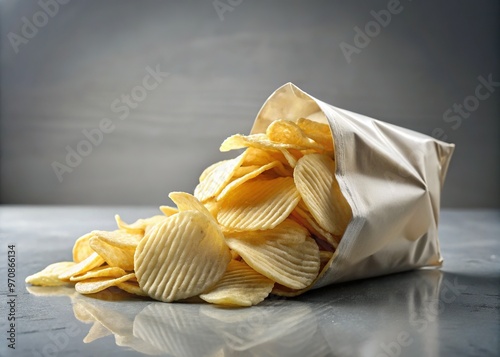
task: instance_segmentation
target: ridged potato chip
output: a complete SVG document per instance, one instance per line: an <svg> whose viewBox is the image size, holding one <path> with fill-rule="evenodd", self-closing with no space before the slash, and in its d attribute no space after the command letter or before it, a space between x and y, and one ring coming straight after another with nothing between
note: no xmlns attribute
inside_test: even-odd
<svg viewBox="0 0 500 357"><path fill-rule="evenodd" d="M123 282L116 285L118 288L128 293L140 296L147 296L147 294L142 290L137 282L133 282L130 280Z"/></svg>
<svg viewBox="0 0 500 357"><path fill-rule="evenodd" d="M309 211L320 227L337 236L341 236L345 230L351 218L351 212L350 207L341 193L338 183L335 177L335 163L331 158L323 154L311 154L303 157L298 162L294 172L294 180L298 191Z"/></svg>
<svg viewBox="0 0 500 357"><path fill-rule="evenodd" d="M300 127L296 124L290 121L280 119L272 122L268 127L266 131L266 135L271 141L288 144L294 144L300 147L314 149L319 151L323 151L323 146L319 144L315 141L307 136Z"/></svg>
<svg viewBox="0 0 500 357"><path fill-rule="evenodd" d="M123 276L127 274L124 270L118 267L101 266L93 269L81 275L77 275L70 277L70 282L76 282L85 280L93 278L117 278Z"/></svg>
<svg viewBox="0 0 500 357"><path fill-rule="evenodd" d="M95 236L90 239L89 244L95 252L99 254L109 266L121 268L125 270L134 270L134 255L135 249L127 248L122 248L111 245L107 243L100 238Z"/></svg>
<svg viewBox="0 0 500 357"><path fill-rule="evenodd" d="M94 278L83 281L77 282L75 286L75 290L81 294L91 294L99 292L108 288L112 286L115 286L130 279L135 273L131 273L117 278Z"/></svg>
<svg viewBox="0 0 500 357"><path fill-rule="evenodd" d="M135 255L135 268L137 279L142 290L151 297L160 301L169 302L194 296L203 292L215 284L223 275L231 259L230 251L218 226L203 212L187 210L172 216L158 226L139 243Z"/></svg>
<svg viewBox="0 0 500 357"><path fill-rule="evenodd" d="M239 186L238 190L235 190L226 196L220 203L219 211L217 215L217 219L220 224L227 227L239 230L259 230L272 229L285 220L300 200L300 196L295 187L293 179L288 177L283 177L270 180L264 180L254 179Z"/></svg>
<svg viewBox="0 0 500 357"><path fill-rule="evenodd" d="M303 226L308 229L310 233L319 238L329 243L333 248L337 248L338 244L337 237L332 234L319 226L310 213L302 208L299 203L292 213L291 212L291 217L295 219L299 223Z"/></svg>
<svg viewBox="0 0 500 357"><path fill-rule="evenodd" d="M274 283L273 281L260 274L243 262L232 260L229 264L226 271L220 280L208 291L200 295L200 298L208 302L220 305L231 306L250 306L258 304L266 298L272 290Z"/></svg>
<svg viewBox="0 0 500 357"><path fill-rule="evenodd" d="M248 265L261 274L278 283L293 289L302 289L310 285L318 275L320 264L320 255L318 246L313 239L308 236L307 230L292 220L287 220L274 229L256 232L235 232L225 233L226 241L230 248L238 253Z"/></svg>
<svg viewBox="0 0 500 357"><path fill-rule="evenodd" d="M218 165L211 171L205 175L202 174L203 179L196 187L194 191L194 196L202 202L218 195L229 182L233 176L235 172L241 165L244 159L245 153L241 153L238 157L224 162Z"/></svg>
<svg viewBox="0 0 500 357"><path fill-rule="evenodd" d="M278 161L274 161L262 166L256 166L256 169L253 170L240 177L230 182L218 195L216 199L218 201L222 200L228 193L235 189L242 184L260 175L260 174L277 166L284 166Z"/></svg>
<svg viewBox="0 0 500 357"><path fill-rule="evenodd" d="M305 134L323 147L327 151L332 152L332 156L333 158L334 145L332 133L329 125L321 123L304 118L300 118L297 122L297 126L302 129Z"/></svg>
<svg viewBox="0 0 500 357"><path fill-rule="evenodd" d="M188 193L182 192L170 192L169 197L177 206L180 212L185 211L194 210L192 211L197 211L204 214L209 218L216 224L215 220L210 212L204 204L199 201L196 197Z"/></svg>
<svg viewBox="0 0 500 357"><path fill-rule="evenodd" d="M33 285L42 286L58 286L67 284L67 282L59 278L59 275L63 272L77 264L74 262L57 262L49 265L42 270L32 275L28 276L25 280L25 282Z"/></svg>
<svg viewBox="0 0 500 357"><path fill-rule="evenodd" d="M291 143L274 142L269 139L266 134L252 134L247 136L239 134L233 135L229 137L221 144L220 149L221 152L225 152L237 149L252 147L268 150L276 150L280 151L282 149L296 149L300 150L304 149L308 149L309 147L304 146Z"/></svg>
<svg viewBox="0 0 500 357"><path fill-rule="evenodd" d="M95 252L88 257L84 260L72 266L65 270L59 275L59 279L64 280L69 280L73 276L82 274L95 268L101 266L105 262L103 258Z"/></svg>
<svg viewBox="0 0 500 357"><path fill-rule="evenodd" d="M160 211L166 216L168 217L170 216L178 213L178 210L179 209L168 206L163 205L159 207Z"/></svg>

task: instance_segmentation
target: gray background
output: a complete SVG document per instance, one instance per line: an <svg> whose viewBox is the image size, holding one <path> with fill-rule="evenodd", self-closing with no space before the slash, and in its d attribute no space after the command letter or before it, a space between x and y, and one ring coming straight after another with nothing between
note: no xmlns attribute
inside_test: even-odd
<svg viewBox="0 0 500 357"><path fill-rule="evenodd" d="M226 157L218 152L219 143L230 134L249 131L257 111L274 89L289 81L328 103L431 135L435 128L441 128L446 140L457 144L443 195L443 207L499 207L499 87L456 128L442 119L445 111L474 93L480 75L500 82L499 2L490 0L464 1L401 1L402 10L348 63L339 45L343 42L353 44L355 26L362 28L373 18L369 11L386 9L389 1L242 1L232 0L231 10L219 17L211 1L73 1L59 7L58 12L25 44L19 45L17 55L8 38L9 33L22 34L23 16L31 20L41 8L35 1L2 0L1 5L1 103L1 203L130 204L162 204L168 202L167 193L176 190L192 191L201 170L213 161ZM97 128L102 118L109 118L116 127L71 173L65 173L60 183L50 165L55 161L65 163L66 145L75 148L84 137L81 130ZM148 67L158 66L170 75L121 121L110 107L112 102L142 82Z"/></svg>

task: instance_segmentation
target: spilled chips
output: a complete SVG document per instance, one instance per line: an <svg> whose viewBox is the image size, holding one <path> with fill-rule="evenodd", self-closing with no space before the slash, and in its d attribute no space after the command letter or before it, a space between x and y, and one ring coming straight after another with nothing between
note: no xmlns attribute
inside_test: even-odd
<svg viewBox="0 0 500 357"><path fill-rule="evenodd" d="M300 117L296 122L277 120L270 124L265 133L248 135L234 135L225 140L220 147L221 151L244 149L242 153L233 159L214 163L202 172L193 194L173 191L169 196L177 207L160 206L161 214L128 224L116 215L117 230L111 231L93 231L77 239L73 248L73 261L53 264L26 279L31 285L54 286L74 283L76 291L82 294L94 294L113 287L134 295L143 296L166 302L171 302L197 297L210 303L228 306L251 306L260 303L271 293L286 296L295 296L311 288L333 257L352 215L351 209L341 192L335 176L334 144L329 125Z"/></svg>

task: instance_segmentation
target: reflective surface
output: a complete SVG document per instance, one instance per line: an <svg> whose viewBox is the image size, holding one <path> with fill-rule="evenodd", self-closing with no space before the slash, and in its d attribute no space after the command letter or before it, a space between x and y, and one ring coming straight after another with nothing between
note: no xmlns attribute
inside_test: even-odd
<svg viewBox="0 0 500 357"><path fill-rule="evenodd" d="M11 351L3 341L0 347L1 355L37 356L130 356L141 355L198 356L426 356L470 355L494 356L499 354L500 318L499 306L500 278L500 211L443 211L440 230L441 246L446 265L440 270L421 270L336 285L315 290L293 299L273 298L251 308L227 309L195 301L167 304L139 298L112 290L89 296L81 296L68 287L58 288L26 287L23 281L26 276L55 261L70 259L73 241L78 236L93 229L112 229L114 212L129 220L156 213L154 209L144 208L12 207L2 206L0 210L2 253L6 258L6 244L16 243L17 272L16 299L16 351ZM7 310L2 302L2 341L5 335ZM7 276L6 265L1 265L2 276ZM2 295L7 291L2 283Z"/></svg>

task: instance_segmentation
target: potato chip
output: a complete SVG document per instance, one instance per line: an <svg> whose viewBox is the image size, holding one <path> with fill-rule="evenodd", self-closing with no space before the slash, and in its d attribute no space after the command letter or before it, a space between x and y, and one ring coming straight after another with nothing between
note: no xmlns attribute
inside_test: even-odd
<svg viewBox="0 0 500 357"><path fill-rule="evenodd" d="M329 125L321 123L304 118L300 118L297 122L297 126L302 129L305 134L323 147L327 151L332 152L333 157L334 146L332 133Z"/></svg>
<svg viewBox="0 0 500 357"><path fill-rule="evenodd" d="M234 180L234 179L239 178L248 174L260 168L262 166L258 165L252 165L248 166L241 166L235 171L233 177L233 182Z"/></svg>
<svg viewBox="0 0 500 357"><path fill-rule="evenodd" d="M73 276L80 275L97 267L102 265L104 263L104 259L98 254L94 251L89 257L82 261L72 266L60 273L59 279L64 280L69 280Z"/></svg>
<svg viewBox="0 0 500 357"><path fill-rule="evenodd" d="M115 219L119 230L125 231L129 234L134 235L140 235L139 240L145 232L148 226L153 225L158 222L164 219L166 215L157 215L144 219L139 219L130 225L126 223L121 219L119 215L115 215Z"/></svg>
<svg viewBox="0 0 500 357"><path fill-rule="evenodd" d="M212 217L216 220L218 211L219 211L219 204L215 199L212 199L205 201L204 204L203 204L210 213Z"/></svg>
<svg viewBox="0 0 500 357"><path fill-rule="evenodd" d="M349 206L342 194L335 176L335 163L329 156L322 154L313 154L305 156L299 160L294 172L294 180L298 191L309 211L320 227L337 236L341 236L345 230L351 218L351 211Z"/></svg>
<svg viewBox="0 0 500 357"><path fill-rule="evenodd" d="M73 261L77 263L81 262L87 258L94 252L90 246L89 243L90 238L94 235L91 233L87 233L76 240L74 244L72 252L73 256Z"/></svg>
<svg viewBox="0 0 500 357"><path fill-rule="evenodd" d="M275 150L279 151L283 149L296 149L300 150L304 149L308 149L308 147L291 143L284 143L271 141L265 134L258 133L260 134L253 134L246 136L239 134L233 135L229 137L221 144L220 149L221 152L225 152L233 150L251 147L263 149L268 150Z"/></svg>
<svg viewBox="0 0 500 357"><path fill-rule="evenodd" d="M133 282L129 280L122 283L117 284L116 286L120 289L128 293L140 296L147 296L147 294L142 290L137 282Z"/></svg>
<svg viewBox="0 0 500 357"><path fill-rule="evenodd" d="M162 301L169 302L197 295L203 292L213 285L222 277L231 258L229 249L219 228L215 222L204 213L188 210L179 213L169 218L159 225L139 243L135 255L135 261L136 275L140 286L149 296Z"/></svg>
<svg viewBox="0 0 500 357"><path fill-rule="evenodd" d="M67 284L67 282L63 280L59 279L59 275L63 272L77 264L74 262L57 262L49 265L42 270L32 275L28 276L25 280L25 282L33 285L44 286L58 286Z"/></svg>
<svg viewBox="0 0 500 357"><path fill-rule="evenodd" d="M101 256L108 265L112 267L117 267L121 268L125 270L134 270L134 255L135 249L131 248L122 248L111 245L102 240L101 238L95 236L91 238L89 243L93 250Z"/></svg>
<svg viewBox="0 0 500 357"><path fill-rule="evenodd" d="M332 247L337 248L338 244L338 238L319 226L312 216L309 212L301 208L299 203L292 213L291 212L291 217L295 219L296 221L309 230L310 233L319 238L329 243Z"/></svg>
<svg viewBox="0 0 500 357"><path fill-rule="evenodd" d="M138 243L143 237L143 232L134 234L128 233L124 230L106 231L96 230L91 232L95 237L104 242L110 245L118 248L131 249L135 249ZM161 215L162 219L166 219L167 218Z"/></svg>
<svg viewBox="0 0 500 357"><path fill-rule="evenodd" d="M70 277L70 282L76 282L86 280L92 278L117 278L123 276L127 274L124 270L118 267L101 266L93 269L81 275L77 275Z"/></svg>
<svg viewBox="0 0 500 357"><path fill-rule="evenodd" d="M168 217L178 213L178 210L179 209L168 206L160 206L159 208L162 213L166 216Z"/></svg>
<svg viewBox="0 0 500 357"><path fill-rule="evenodd" d="M301 289L310 285L318 275L320 264L319 248L312 238L308 236L307 230L292 220L287 220L274 229L256 232L239 232L225 233L226 241L230 248L238 253L248 265L261 274L278 283L293 289Z"/></svg>
<svg viewBox="0 0 500 357"><path fill-rule="evenodd" d="M200 298L210 303L227 306L250 306L258 304L266 298L273 288L274 282L260 274L243 262L232 260L229 264L226 271L220 280L211 288L206 292L200 295Z"/></svg>
<svg viewBox="0 0 500 357"><path fill-rule="evenodd" d="M77 282L75 286L75 290L81 294L91 294L99 292L108 288L112 286L115 286L130 279L130 278L134 276L134 272L129 274L125 275L118 278L94 278L83 281Z"/></svg>
<svg viewBox="0 0 500 357"><path fill-rule="evenodd" d="M218 168L219 166L223 165L229 161L231 160L222 160L217 162L216 162L206 168L202 173L199 178L199 182L204 181L208 176L212 174L214 170Z"/></svg>
<svg viewBox="0 0 500 357"><path fill-rule="evenodd" d="M272 122L268 127L266 131L267 137L272 141L280 143L290 144L294 144L300 147L314 149L319 151L323 151L323 147L312 139L306 136L306 135L298 125L290 121L280 119Z"/></svg>
<svg viewBox="0 0 500 357"><path fill-rule="evenodd" d="M228 193L235 189L242 184L260 175L260 174L277 166L284 166L278 161L274 161L270 163L259 167L257 165L257 169L253 170L242 176L230 182L219 194L216 199L219 201L223 199Z"/></svg>
<svg viewBox="0 0 500 357"><path fill-rule="evenodd" d="M207 174L204 178L196 187L194 191L194 196L202 202L218 195L231 179L235 172L241 165L245 156L244 152L237 157L227 161L217 166L214 170Z"/></svg>
<svg viewBox="0 0 500 357"><path fill-rule="evenodd" d="M292 178L286 177L269 180L264 180L254 179L244 183L235 190L226 196L220 203L220 207L217 216L218 222L224 226L239 230L260 230L273 228L285 220L297 204L300 199L300 195L296 189Z"/></svg>

